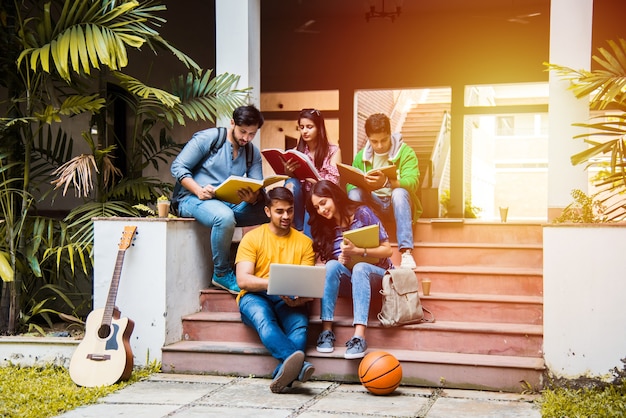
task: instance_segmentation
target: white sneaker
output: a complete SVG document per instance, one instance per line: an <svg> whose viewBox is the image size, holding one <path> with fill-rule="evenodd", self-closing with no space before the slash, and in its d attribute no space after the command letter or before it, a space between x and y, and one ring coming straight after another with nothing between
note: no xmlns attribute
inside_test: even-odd
<svg viewBox="0 0 626 418"><path fill-rule="evenodd" d="M401 261L400 268L412 269L416 269L416 264L412 255L412 254L411 250L407 250L401 254Z"/></svg>

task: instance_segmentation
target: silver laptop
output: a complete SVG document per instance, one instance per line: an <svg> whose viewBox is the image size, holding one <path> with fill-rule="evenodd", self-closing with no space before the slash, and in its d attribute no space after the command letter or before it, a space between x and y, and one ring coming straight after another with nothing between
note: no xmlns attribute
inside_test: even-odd
<svg viewBox="0 0 626 418"><path fill-rule="evenodd" d="M303 297L322 298L324 291L325 278L326 270L325 266L316 266L285 264L271 264L267 294L272 295L295 296Z"/></svg>

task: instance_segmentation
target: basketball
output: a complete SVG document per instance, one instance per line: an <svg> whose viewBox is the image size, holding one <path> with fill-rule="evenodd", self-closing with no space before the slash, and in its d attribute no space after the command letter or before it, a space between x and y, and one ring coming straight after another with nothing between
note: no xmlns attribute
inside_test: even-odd
<svg viewBox="0 0 626 418"><path fill-rule="evenodd" d="M362 359L358 369L359 379L363 386L371 393L377 395L387 395L391 393L400 385L402 377L402 368L398 359L391 354L383 351L375 351L368 354Z"/></svg>

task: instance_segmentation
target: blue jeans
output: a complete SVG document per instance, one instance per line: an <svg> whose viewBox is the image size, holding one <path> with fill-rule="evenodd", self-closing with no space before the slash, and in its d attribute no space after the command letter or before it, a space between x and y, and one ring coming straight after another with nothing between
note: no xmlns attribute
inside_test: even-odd
<svg viewBox="0 0 626 418"><path fill-rule="evenodd" d="M230 249L234 232L235 226L251 226L269 222L264 210L264 205L261 201L253 205L243 202L237 205L215 199L201 200L194 195L190 195L180 201L178 210L181 217L193 217L203 225L211 228L211 247L214 269L214 273L221 276L231 270L230 261Z"/></svg>
<svg viewBox="0 0 626 418"><path fill-rule="evenodd" d="M367 326L371 296L371 282L377 275L379 280L386 273L383 268L364 262L357 263L351 271L337 260L331 260L326 263L326 280L324 290L324 294L321 303L321 321L333 321L336 304L339 293L340 285L342 281L351 281L353 308L353 325L363 325Z"/></svg>
<svg viewBox="0 0 626 418"><path fill-rule="evenodd" d="M257 331L261 341L273 357L277 359L279 363L273 375L275 375L285 359L298 350L305 352L306 345L308 322L308 313L305 306L290 308L278 295L268 295L264 292L248 292L243 295L238 303L243 323Z"/></svg>
<svg viewBox="0 0 626 418"><path fill-rule="evenodd" d="M294 217L292 223L293 227L299 231L303 231L308 237L311 237L310 226L308 223L310 217L308 212L306 209L306 202L307 194L304 189L301 182L295 178L290 178L285 181L284 186L293 192L294 198Z"/></svg>
<svg viewBox="0 0 626 418"><path fill-rule="evenodd" d="M382 198L373 193L368 193L359 188L349 190L348 197L353 200L364 203L369 206L383 217L382 221L387 220L391 215L395 219L397 244L400 250L413 249L414 247L412 221L412 210L410 197L408 191L403 188L393 188L391 197Z"/></svg>

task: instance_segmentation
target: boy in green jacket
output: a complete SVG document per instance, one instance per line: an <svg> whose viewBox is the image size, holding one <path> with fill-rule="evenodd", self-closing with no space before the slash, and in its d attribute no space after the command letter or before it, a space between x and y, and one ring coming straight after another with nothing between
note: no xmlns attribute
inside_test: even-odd
<svg viewBox="0 0 626 418"><path fill-rule="evenodd" d="M368 140L365 146L356 154L352 165L366 173L372 170L393 164L397 169L397 175L395 179L386 176L378 171L366 174L365 178L368 186L367 190L355 186L351 184L347 185L349 199L362 202L373 208L383 220L389 221L391 216L395 219L397 243L401 254L401 268L415 269L416 265L412 253L414 247L413 232L413 222L417 221L422 212L422 207L417 194L419 185L419 175L418 160L414 150L402 141L401 133L391 133L391 126L389 118L385 114L378 113L370 116L365 123L365 130Z"/></svg>

